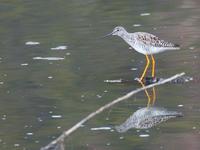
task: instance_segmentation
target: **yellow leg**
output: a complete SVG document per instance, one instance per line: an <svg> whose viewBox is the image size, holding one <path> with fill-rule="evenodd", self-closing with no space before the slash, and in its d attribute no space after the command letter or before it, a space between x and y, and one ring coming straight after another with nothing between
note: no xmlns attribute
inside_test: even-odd
<svg viewBox="0 0 200 150"><path fill-rule="evenodd" d="M146 73L149 66L149 62L150 64L149 60L148 55L144 55L146 56L146 65L141 77L140 76L140 81L142 81Z"/></svg>
<svg viewBox="0 0 200 150"><path fill-rule="evenodd" d="M153 106L156 100L156 94L155 87L153 87L153 99L152 104Z"/></svg>
<svg viewBox="0 0 200 150"><path fill-rule="evenodd" d="M155 76L155 60L153 56L154 55L151 55L152 63L152 75L153 79Z"/></svg>
<svg viewBox="0 0 200 150"><path fill-rule="evenodd" d="M146 89L144 90L146 95L148 99L147 107L149 107L151 103L151 98L147 90ZM143 86L141 87L145 87L145 86L142 81L139 81L139 83Z"/></svg>

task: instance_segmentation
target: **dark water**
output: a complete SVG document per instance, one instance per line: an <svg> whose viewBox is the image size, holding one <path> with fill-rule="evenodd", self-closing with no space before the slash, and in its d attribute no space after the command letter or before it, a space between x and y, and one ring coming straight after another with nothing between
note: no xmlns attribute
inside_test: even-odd
<svg viewBox="0 0 200 150"><path fill-rule="evenodd" d="M154 106L163 107L171 110L183 112L184 117L168 121L148 130L140 130L132 129L125 133L107 130L103 131L90 131L92 127L113 126L118 125L125 121L131 114L141 107L146 107L147 99L143 91L128 100L116 105L90 121L74 133L64 142L67 149L94 150L109 149L116 150L121 149L132 150L169 149L196 150L200 149L200 95L199 91L200 85L199 77L200 73L200 46L199 42L200 36L200 0L176 0L172 1L166 0L154 0L150 1L140 0L115 1L95 0L58 0L36 0L32 1L18 0L13 1L7 0L0 3L0 43L1 47L0 54L0 92L1 96L0 105L0 149L4 150L19 149L35 150L46 144L91 112L114 99L140 86L139 84L107 84L102 81L109 79L125 79L130 80L140 75L145 64L145 57L129 48L127 44L117 37L97 39L101 36L112 31L115 26L122 25L130 32L143 31L155 34L169 41L182 45L181 51L168 52L156 55L156 71L158 77L167 77L184 71L189 76L194 78L193 82L182 84L166 84L156 88L157 99ZM66 59L53 61L45 60L34 60L33 57L61 57ZM62 45L68 46L66 50L54 51L50 49ZM40 45L24 45L29 41L38 41ZM141 138L140 134L148 134L149 137ZM142 13L151 13L146 16L141 16ZM136 28L134 24L142 25Z"/></svg>

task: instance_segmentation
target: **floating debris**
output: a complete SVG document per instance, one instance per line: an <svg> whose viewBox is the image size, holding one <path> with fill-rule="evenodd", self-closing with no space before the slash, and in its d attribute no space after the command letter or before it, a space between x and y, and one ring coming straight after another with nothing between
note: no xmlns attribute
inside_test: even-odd
<svg viewBox="0 0 200 150"><path fill-rule="evenodd" d="M21 66L28 66L28 63L22 63Z"/></svg>
<svg viewBox="0 0 200 150"><path fill-rule="evenodd" d="M106 142L106 146L110 146L112 144L108 142L107 144Z"/></svg>
<svg viewBox="0 0 200 150"><path fill-rule="evenodd" d="M66 53L67 56L71 55L71 53L67 52L69 53Z"/></svg>
<svg viewBox="0 0 200 150"><path fill-rule="evenodd" d="M144 138L146 137L149 137L151 135L147 134L142 134L138 136Z"/></svg>
<svg viewBox="0 0 200 150"><path fill-rule="evenodd" d="M193 130L197 130L196 129L195 125L194 127L192 127Z"/></svg>
<svg viewBox="0 0 200 150"><path fill-rule="evenodd" d="M179 104L178 107L183 107L185 105Z"/></svg>
<svg viewBox="0 0 200 150"><path fill-rule="evenodd" d="M137 68L131 68L130 70L134 71L139 69Z"/></svg>
<svg viewBox="0 0 200 150"><path fill-rule="evenodd" d="M18 143L14 144L14 147L19 147L20 145L21 144L16 144Z"/></svg>
<svg viewBox="0 0 200 150"><path fill-rule="evenodd" d="M62 118L62 115L52 115L51 118L55 119Z"/></svg>
<svg viewBox="0 0 200 150"><path fill-rule="evenodd" d="M67 46L58 46L54 48L51 48L51 50L63 50L67 49Z"/></svg>
<svg viewBox="0 0 200 150"><path fill-rule="evenodd" d="M91 128L90 130L94 131L103 130L111 130L111 127L98 127L96 128Z"/></svg>
<svg viewBox="0 0 200 150"><path fill-rule="evenodd" d="M148 16L152 14L149 13L141 13L140 16Z"/></svg>
<svg viewBox="0 0 200 150"><path fill-rule="evenodd" d="M97 95L96 94L97 98L102 98L102 96L98 94Z"/></svg>
<svg viewBox="0 0 200 150"><path fill-rule="evenodd" d="M147 129L157 125L172 118L181 117L183 116L182 113L174 111L169 111L164 108L154 107L145 107L143 108L142 108L133 113L125 122L120 125L115 127L116 130L121 133L125 132L132 128L141 129Z"/></svg>
<svg viewBox="0 0 200 150"><path fill-rule="evenodd" d="M54 77L50 76L49 75L48 79L52 79Z"/></svg>
<svg viewBox="0 0 200 150"><path fill-rule="evenodd" d="M104 80L105 83L121 83L122 81L122 79L119 79L115 80Z"/></svg>
<svg viewBox="0 0 200 150"><path fill-rule="evenodd" d="M134 27L140 27L142 25L140 24L133 24Z"/></svg>
<svg viewBox="0 0 200 150"><path fill-rule="evenodd" d="M5 120L8 119L6 118L8 117L4 114L2 118L0 119Z"/></svg>
<svg viewBox="0 0 200 150"><path fill-rule="evenodd" d="M190 49L191 50L192 50L196 48L192 46L188 48Z"/></svg>
<svg viewBox="0 0 200 150"><path fill-rule="evenodd" d="M39 45L41 43L39 42L33 41L29 41L24 44L26 45Z"/></svg>
<svg viewBox="0 0 200 150"><path fill-rule="evenodd" d="M52 61L57 60L64 60L66 58L60 57L33 57L34 60L54 60Z"/></svg>
<svg viewBox="0 0 200 150"><path fill-rule="evenodd" d="M27 132L29 133L27 133L25 134L31 136L35 134L31 132Z"/></svg>

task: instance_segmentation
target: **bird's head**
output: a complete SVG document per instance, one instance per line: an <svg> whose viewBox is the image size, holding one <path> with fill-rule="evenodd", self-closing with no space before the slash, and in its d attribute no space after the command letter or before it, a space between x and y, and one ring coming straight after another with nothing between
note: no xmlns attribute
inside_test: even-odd
<svg viewBox="0 0 200 150"><path fill-rule="evenodd" d="M126 31L122 26L118 26L116 27L115 27L112 33L112 35L115 35L120 36L124 34L125 31L126 33Z"/></svg>
<svg viewBox="0 0 200 150"><path fill-rule="evenodd" d="M126 31L122 26L118 26L116 27L115 27L113 31L110 33L102 37L106 37L112 35L122 36Z"/></svg>

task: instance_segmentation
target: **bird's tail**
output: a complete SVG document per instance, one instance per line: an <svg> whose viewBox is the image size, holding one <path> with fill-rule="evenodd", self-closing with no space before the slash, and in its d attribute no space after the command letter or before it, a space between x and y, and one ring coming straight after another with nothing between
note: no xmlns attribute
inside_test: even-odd
<svg viewBox="0 0 200 150"><path fill-rule="evenodd" d="M171 46L169 50L179 50L180 49L180 45L176 44L174 44L172 48Z"/></svg>

